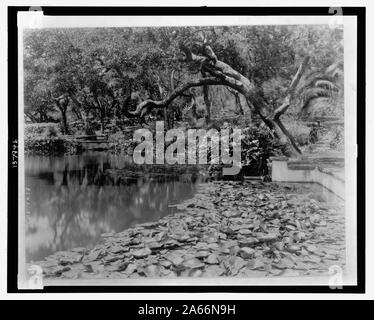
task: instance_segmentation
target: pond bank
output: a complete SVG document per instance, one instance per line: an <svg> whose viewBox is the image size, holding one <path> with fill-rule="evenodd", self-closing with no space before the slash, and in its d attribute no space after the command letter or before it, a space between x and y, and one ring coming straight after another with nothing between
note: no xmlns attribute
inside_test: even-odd
<svg viewBox="0 0 374 320"><path fill-rule="evenodd" d="M237 182L212 182L199 185L199 190L193 198L177 205L180 212L165 217L157 221L138 225L116 234L104 234L102 242L91 250L76 248L70 251L58 252L42 261L34 263L42 266L46 278L61 279L164 277L214 277L223 276L250 277L275 276L327 275L330 265L337 265L344 269L345 259L344 220L344 208L333 200L327 198L325 192L313 185Z"/></svg>

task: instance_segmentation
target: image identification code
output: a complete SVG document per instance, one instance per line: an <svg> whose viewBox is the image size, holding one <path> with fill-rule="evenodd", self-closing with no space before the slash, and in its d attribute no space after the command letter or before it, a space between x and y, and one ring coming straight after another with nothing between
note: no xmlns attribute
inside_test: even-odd
<svg viewBox="0 0 374 320"><path fill-rule="evenodd" d="M207 305L193 305L182 304L181 308L177 307L167 306L154 306L146 304L145 306L141 306L138 310L138 314L143 315L162 315L168 318L171 314L194 315L235 315L236 311L236 305L221 305L217 304Z"/></svg>

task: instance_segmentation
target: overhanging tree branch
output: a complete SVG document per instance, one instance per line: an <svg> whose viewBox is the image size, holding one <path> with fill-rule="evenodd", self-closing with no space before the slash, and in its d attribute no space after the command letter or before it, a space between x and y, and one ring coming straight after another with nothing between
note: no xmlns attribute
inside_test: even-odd
<svg viewBox="0 0 374 320"><path fill-rule="evenodd" d="M290 102L294 94L296 88L302 76L306 69L308 63L310 59L310 56L306 56L299 67L297 72L293 78L289 87L287 90L287 94L282 105L275 110L273 118L278 120L280 116L286 112L290 105Z"/></svg>
<svg viewBox="0 0 374 320"><path fill-rule="evenodd" d="M209 77L190 81L171 92L169 96L162 100L157 101L153 100L146 100L137 105L136 110L132 112L130 111L126 112L132 117L145 117L143 116L151 110L149 109L158 108L166 108L173 100L182 95L184 92L193 87L208 85L216 85L223 84L222 81L212 77Z"/></svg>
<svg viewBox="0 0 374 320"><path fill-rule="evenodd" d="M244 96L249 106L255 110L263 121L271 130L275 136L285 143L290 145L294 155L300 155L301 152L292 136L281 122L280 117L288 109L295 90L307 66L309 60L309 56L305 57L297 72L293 78L287 92L287 94L282 105L272 112L270 107L265 100L256 86L247 78L222 61L218 60L212 49L208 46L204 44L202 52L202 56L194 54L186 45L180 43L180 49L184 55L182 61L198 64L200 70L203 75L209 75L209 77L191 81L172 91L169 96L164 99L159 101L149 100L144 101L139 104L134 112L129 112L128 116L138 116L142 117L153 108L167 108L170 103L176 98L192 87L214 85L225 85L235 90Z"/></svg>

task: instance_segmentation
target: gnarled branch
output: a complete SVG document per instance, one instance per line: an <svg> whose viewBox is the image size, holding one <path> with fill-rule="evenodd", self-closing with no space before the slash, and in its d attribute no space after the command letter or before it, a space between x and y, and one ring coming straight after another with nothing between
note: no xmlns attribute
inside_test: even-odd
<svg viewBox="0 0 374 320"><path fill-rule="evenodd" d="M310 56L306 56L303 60L291 82L290 86L287 90L287 94L282 105L277 108L274 112L273 118L278 120L280 116L286 112L290 105L290 102L294 94L296 88L302 76L306 69L308 63L310 59Z"/></svg>
<svg viewBox="0 0 374 320"><path fill-rule="evenodd" d="M244 96L249 106L253 108L260 116L263 121L277 137L289 142L296 154L301 154L300 150L292 136L286 129L280 120L280 116L288 109L295 90L305 70L310 57L308 56L304 59L297 72L293 78L289 87L285 98L283 104L272 113L270 108L254 84L247 78L222 61L218 60L213 51L210 47L204 44L202 52L203 56L194 54L188 47L181 43L179 48L184 54L184 61L200 64L200 70L205 78L191 81L172 91L169 96L160 101L148 100L141 102L133 112L128 112L128 116L140 116L141 118L153 108L166 108L176 97L184 95L184 92L193 87L201 86L205 87L209 85L224 85L231 88L240 93Z"/></svg>
<svg viewBox="0 0 374 320"><path fill-rule="evenodd" d="M171 92L169 96L162 100L157 101L148 99L138 104L135 111L132 112L130 111L127 112L130 117L145 117L143 116L151 110L149 109L158 108L166 108L173 100L182 95L184 92L193 87L208 85L218 85L223 84L221 80L211 77L206 77L208 78L203 78L195 80L190 81Z"/></svg>

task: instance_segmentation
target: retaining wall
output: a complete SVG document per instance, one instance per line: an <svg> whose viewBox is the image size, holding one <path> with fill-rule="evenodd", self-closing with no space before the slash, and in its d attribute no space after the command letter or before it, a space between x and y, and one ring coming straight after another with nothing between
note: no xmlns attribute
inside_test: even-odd
<svg viewBox="0 0 374 320"><path fill-rule="evenodd" d="M309 182L318 183L338 196L343 199L345 199L344 167L339 167L331 166L330 169L309 160L300 160L290 159L286 157L273 157L271 159L272 181L281 182Z"/></svg>

